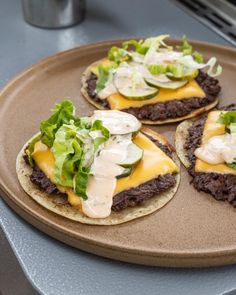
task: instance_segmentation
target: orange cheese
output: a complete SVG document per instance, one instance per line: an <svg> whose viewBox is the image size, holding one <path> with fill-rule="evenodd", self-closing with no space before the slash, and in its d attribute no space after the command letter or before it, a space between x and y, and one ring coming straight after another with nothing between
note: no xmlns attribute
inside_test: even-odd
<svg viewBox="0 0 236 295"><path fill-rule="evenodd" d="M205 97L205 93L197 83L195 80L190 80L186 85L182 87L175 90L171 89L168 89L160 88L159 94L150 99L144 100L129 100L117 93L110 95L107 99L109 103L111 109L115 109L120 110L125 109L131 107L141 107L148 104L153 104L161 102L164 102L176 99L180 100L183 99L193 97L198 97L202 98Z"/></svg>
<svg viewBox="0 0 236 295"><path fill-rule="evenodd" d="M143 149L143 157L134 170L132 174L127 177L119 179L116 186L115 194L120 192L137 186L152 179L157 177L159 175L163 175L169 173L173 173L178 171L178 168L171 158L169 157L158 147L149 139L140 132L135 138L133 142Z"/></svg>
<svg viewBox="0 0 236 295"><path fill-rule="evenodd" d="M171 158L169 157L147 137L140 132L134 139L134 143L144 150L143 157L136 167L131 175L117 180L115 194L124 190L126 190L132 187L136 187L139 185L160 175L177 172L178 168ZM49 179L53 182L54 177L54 173L55 161L53 154L49 148L40 141L35 144L35 147L32 156L38 167L46 174ZM73 192L71 188L68 188L57 185L57 188L62 192L68 194L68 201L71 205L76 207L80 207L80 198Z"/></svg>
<svg viewBox="0 0 236 295"><path fill-rule="evenodd" d="M202 137L202 141L201 145L205 144L211 137L221 135L225 133L225 125L223 124L217 123L217 121L221 112L222 111L213 111L209 113L205 124L203 133ZM206 172L211 173L209 172L224 174L235 174L236 176L236 170L229 167L225 164L221 164L213 165L205 162L199 159L196 159L195 167L195 171L198 172Z"/></svg>

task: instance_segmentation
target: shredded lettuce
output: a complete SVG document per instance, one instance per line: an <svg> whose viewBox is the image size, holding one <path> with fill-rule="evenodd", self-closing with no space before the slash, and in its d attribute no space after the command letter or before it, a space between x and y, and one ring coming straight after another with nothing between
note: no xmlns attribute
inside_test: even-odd
<svg viewBox="0 0 236 295"><path fill-rule="evenodd" d="M185 35L182 38L182 44L179 46L170 46L165 43L165 39L169 37L169 35L160 35L160 36L148 38L144 40L130 40L123 43L122 48L114 47L111 48L108 54L109 59L116 62L118 66L123 62L126 61L134 63L148 64L150 72L154 75L163 74L167 74L171 77L176 78L184 78L195 77L199 69L208 68L207 73L212 77L220 75L222 71L222 67L220 65L216 65L217 61L215 57L210 58L207 63L204 63L203 57L201 53L194 51L192 45L188 41ZM171 62L168 62L168 52L179 53L179 57L175 60L172 58ZM158 55L162 53L163 54L167 53L167 61L162 61L163 57L159 62Z"/></svg>
<svg viewBox="0 0 236 295"><path fill-rule="evenodd" d="M110 68L109 67L99 66L98 68L99 74L98 78L96 82L96 92L99 93L103 88L104 90L104 88L109 76L109 72Z"/></svg>
<svg viewBox="0 0 236 295"><path fill-rule="evenodd" d="M114 64L111 65L104 66L102 65L98 66L98 78L96 82L96 92L98 93L106 87L106 84L109 79L113 79L113 77L114 69L118 66Z"/></svg>
<svg viewBox="0 0 236 295"><path fill-rule="evenodd" d="M226 131L229 131L231 133L236 133L236 111L226 111L221 113L217 122L225 125L226 127Z"/></svg>
<svg viewBox="0 0 236 295"><path fill-rule="evenodd" d="M198 53L200 52L194 51L192 54L192 55L197 63L203 63L203 58L202 54Z"/></svg>
<svg viewBox="0 0 236 295"><path fill-rule="evenodd" d="M222 72L222 67L219 65L218 64L215 68L216 62L217 64L217 59L214 57L213 57L208 60L208 61L205 65L205 67L209 67L208 71L207 72L209 76L214 77L220 75Z"/></svg>
<svg viewBox="0 0 236 295"><path fill-rule="evenodd" d="M142 45L145 47L151 48L151 47L155 48L155 50L159 51L161 46L162 47L168 50L173 50L173 48L172 46L168 46L163 40L169 37L169 35L158 35L160 36L148 38L143 41Z"/></svg>
<svg viewBox="0 0 236 295"><path fill-rule="evenodd" d="M192 45L189 44L187 39L186 35L183 35L182 40L182 44L180 46L176 46L176 48L181 50L183 54L183 56L190 55L192 55L193 56L195 61L198 63L202 63L203 61L203 57L199 52L195 51L193 53L193 49Z"/></svg>
<svg viewBox="0 0 236 295"><path fill-rule="evenodd" d="M182 44L179 46L177 46L177 49L180 49L182 51L183 55L191 55L192 53L192 47L188 42L186 36L187 35L183 35L182 40Z"/></svg>
<svg viewBox="0 0 236 295"><path fill-rule="evenodd" d="M55 134L60 127L64 124L70 124L70 120L75 120L74 116L75 112L75 108L72 102L68 100L63 100L60 104L56 104L54 111L53 109L53 114L49 119L42 121L40 125L40 129L42 136L41 141L49 147L52 147L54 139L55 139Z"/></svg>
<svg viewBox="0 0 236 295"><path fill-rule="evenodd" d="M234 158L235 162L231 163L226 163L227 166L235 170L236 170L236 158Z"/></svg>
<svg viewBox="0 0 236 295"><path fill-rule="evenodd" d="M191 55L187 55L185 56L181 56L183 57L179 58L178 62L186 67L186 68L194 70L195 69L201 69L209 67L208 71L207 72L209 76L214 77L220 75L222 72L222 67L219 65L216 66L217 61L215 57L210 58L206 64L196 62Z"/></svg>
<svg viewBox="0 0 236 295"><path fill-rule="evenodd" d="M182 78L184 75L184 66L180 64L175 64L177 65L171 64L165 64L157 65L159 64L154 64L152 65L148 65L148 68L151 74L153 75L157 75L164 74L169 75L175 78Z"/></svg>
<svg viewBox="0 0 236 295"><path fill-rule="evenodd" d="M114 61L117 65L124 61L127 61L131 59L130 53L125 49L124 48L112 47L108 52L108 58L110 61Z"/></svg>
<svg viewBox="0 0 236 295"><path fill-rule="evenodd" d="M173 48L172 46L168 46L163 40L170 36L168 35L160 35L160 36L148 38L144 40L136 41L138 40L130 40L122 43L122 48L114 47L111 48L108 53L108 59L115 62L119 65L121 62L128 61L132 60L132 52L127 51L130 46L134 48L135 52L136 52L142 55L145 55L150 48L154 48L156 51L161 50L161 46L163 50L172 50Z"/></svg>
<svg viewBox="0 0 236 295"><path fill-rule="evenodd" d="M221 113L217 122L225 125L226 127L226 131L232 134L236 133L236 111L226 111ZM236 170L236 158L234 158L234 162L232 163L226 163L227 166L231 168Z"/></svg>
<svg viewBox="0 0 236 295"><path fill-rule="evenodd" d="M128 46L134 47L135 51L136 52L142 55L145 55L149 48L149 47L143 45L142 42L135 40L131 40L124 42L122 45L123 49L127 50L130 47Z"/></svg>
<svg viewBox="0 0 236 295"><path fill-rule="evenodd" d="M224 124L224 125L228 126L232 123L236 123L236 111L227 111L225 112L221 112L220 117L219 115L218 123Z"/></svg>

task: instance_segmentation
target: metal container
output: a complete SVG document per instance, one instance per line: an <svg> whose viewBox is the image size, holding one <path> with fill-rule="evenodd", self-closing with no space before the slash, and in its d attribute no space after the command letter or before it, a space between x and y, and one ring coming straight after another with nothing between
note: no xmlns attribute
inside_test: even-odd
<svg viewBox="0 0 236 295"><path fill-rule="evenodd" d="M79 23L84 19L85 13L85 0L22 0L22 4L25 21L32 25L43 28L60 28L72 26Z"/></svg>

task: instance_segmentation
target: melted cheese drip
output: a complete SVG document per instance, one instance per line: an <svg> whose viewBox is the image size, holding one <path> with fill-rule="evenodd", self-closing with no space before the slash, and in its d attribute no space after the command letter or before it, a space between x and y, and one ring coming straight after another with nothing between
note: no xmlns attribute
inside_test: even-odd
<svg viewBox="0 0 236 295"><path fill-rule="evenodd" d="M131 175L117 180L114 195L122 191L139 185L160 175L165 175L163 174L178 172L179 170L175 163L159 148L149 139L140 132L135 138L133 142L143 149L144 152L142 160L140 161ZM49 179L53 182L54 176L54 172L55 160L53 154L48 147L39 141L35 145L34 151L32 156L38 167L46 174ZM57 186L60 191L68 195L68 202L73 206L77 208L81 208L81 199L69 188ZM165 143L161 137L159 138L161 142ZM156 137L155 133L152 135Z"/></svg>
<svg viewBox="0 0 236 295"><path fill-rule="evenodd" d="M225 134L225 125L218 123L217 122L218 119L221 112L222 111L213 111L208 114L208 115L207 119L205 123L202 139L201 147L209 141L212 137L221 135ZM209 172L207 173L213 172L223 174L235 174L236 176L236 170L233 169L229 167L225 164L215 164L215 165L207 163L197 158L196 160L195 167L195 171L198 172Z"/></svg>

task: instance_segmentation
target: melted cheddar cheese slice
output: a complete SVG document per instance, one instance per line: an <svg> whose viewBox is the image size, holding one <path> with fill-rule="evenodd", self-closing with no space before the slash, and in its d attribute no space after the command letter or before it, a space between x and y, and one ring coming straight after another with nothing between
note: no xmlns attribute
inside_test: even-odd
<svg viewBox="0 0 236 295"><path fill-rule="evenodd" d="M141 184L155 178L160 175L164 175L168 173L173 173L178 171L178 168L171 158L169 157L158 147L149 139L140 132L135 138L133 142L143 149L143 157L134 170L130 176L124 178L118 179L116 187L115 194L133 187L136 187Z"/></svg>
<svg viewBox="0 0 236 295"><path fill-rule="evenodd" d="M217 121L221 112L222 111L213 111L208 114L208 115L204 128L202 137L202 141L201 145L205 144L211 137L221 135L225 133L225 125L223 124L217 123ZM236 170L229 167L225 164L219 164L215 165L207 163L199 159L196 159L195 167L195 171L198 172L206 172L211 173L209 172L224 174L235 174L236 176Z"/></svg>
<svg viewBox="0 0 236 295"><path fill-rule="evenodd" d="M176 99L180 100L192 97L197 97L201 98L205 97L205 93L195 80L190 80L186 85L182 87L175 90L171 89L165 89L161 88L158 94L154 97L150 99L144 100L129 100L124 97L118 93L114 93L107 98L110 108L113 109L120 110L132 107L141 107L148 104L155 104L160 102L164 102ZM104 66L108 66L113 64L113 62L105 59L99 64L90 68L91 72L98 76L99 75L98 70L98 66L100 65Z"/></svg>
<svg viewBox="0 0 236 295"><path fill-rule="evenodd" d="M115 194L124 190L126 190L132 187L136 187L141 184L152 179L164 174L177 172L180 170L178 168L171 158L169 157L158 147L149 139L143 134L139 133L134 139L134 143L141 147L144 151L142 160L138 164L131 175L117 180L117 186L116 184ZM34 151L32 155L33 158L38 167L44 172L49 179L53 182L54 178L54 172L55 160L53 154L49 148L40 141L35 144ZM81 204L80 199L72 190L71 188L61 187L63 186L56 186L60 191L68 195L68 202L73 206L80 208Z"/></svg>
<svg viewBox="0 0 236 295"><path fill-rule="evenodd" d="M160 102L164 102L176 99L180 100L192 97L198 97L202 98L205 97L205 93L197 83L195 80L190 80L186 85L182 87L175 90L167 89L160 88L159 94L150 99L144 100L129 100L124 97L118 93L113 94L108 97L107 99L109 103L111 109L121 110L124 109L132 107L141 107L148 104L155 104Z"/></svg>

